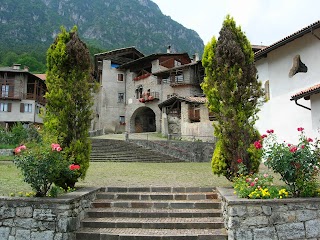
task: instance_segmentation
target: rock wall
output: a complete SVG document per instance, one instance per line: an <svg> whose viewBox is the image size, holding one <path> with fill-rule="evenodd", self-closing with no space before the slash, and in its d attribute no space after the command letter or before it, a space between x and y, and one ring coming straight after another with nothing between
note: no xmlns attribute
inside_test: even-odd
<svg viewBox="0 0 320 240"><path fill-rule="evenodd" d="M13 149L0 149L0 156L9 156L13 155Z"/></svg>
<svg viewBox="0 0 320 240"><path fill-rule="evenodd" d="M92 202L95 198L97 192L101 189L95 188L84 188L71 193L66 194L57 198L32 198L10 197L0 197L0 239L3 240L45 240L75 240L75 232L80 226L80 222L85 216L85 211L90 207Z"/></svg>
<svg viewBox="0 0 320 240"><path fill-rule="evenodd" d="M244 199L239 198L233 194L233 189L219 188L218 189L222 203L222 207L225 224L225 227L228 232L228 240L242 240L287 239L320 239L320 198L296 198L264 200Z"/></svg>

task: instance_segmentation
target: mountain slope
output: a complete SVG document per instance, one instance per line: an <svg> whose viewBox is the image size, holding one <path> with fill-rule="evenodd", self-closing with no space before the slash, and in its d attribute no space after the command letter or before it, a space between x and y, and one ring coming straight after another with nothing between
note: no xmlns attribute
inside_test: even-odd
<svg viewBox="0 0 320 240"><path fill-rule="evenodd" d="M80 37L86 42L100 49L107 50L131 46L135 46L140 50L146 54L157 52L164 52L169 44L175 52L182 52L186 51L190 54L197 52L201 54L204 46L203 42L197 33L193 30L187 29L167 16L163 15L158 6L150 0L48 0L31 0L27 1L15 0L0 0L0 29L1 33L0 38L1 47L0 51L4 53L9 50L19 53L26 52L45 52L59 32L61 24L65 26L69 29L74 25L78 26Z"/></svg>

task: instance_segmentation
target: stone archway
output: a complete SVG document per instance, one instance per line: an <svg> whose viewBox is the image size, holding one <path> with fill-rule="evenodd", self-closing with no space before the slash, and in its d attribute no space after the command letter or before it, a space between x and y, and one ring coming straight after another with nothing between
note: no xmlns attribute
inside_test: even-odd
<svg viewBox="0 0 320 240"><path fill-rule="evenodd" d="M131 124L133 132L137 133L146 132L155 132L156 130L156 119L155 114L153 110L147 107L140 107L134 112L131 118Z"/></svg>

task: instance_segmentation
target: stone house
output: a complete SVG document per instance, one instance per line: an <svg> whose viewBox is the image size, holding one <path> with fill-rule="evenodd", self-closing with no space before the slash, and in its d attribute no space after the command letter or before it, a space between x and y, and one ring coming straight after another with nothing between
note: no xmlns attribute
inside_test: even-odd
<svg viewBox="0 0 320 240"><path fill-rule="evenodd" d="M268 129L274 129L280 140L293 141L298 141L298 135L296 129L299 127L304 127L308 136L316 137L317 133L316 128L312 128L312 124L310 106L310 101L306 99L297 97L293 98L296 94L319 83L320 68L318 66L320 63L319 53L320 45L320 20L314 23L255 53L255 61L258 72L259 79L262 83L265 89L267 102L262 106L256 126L262 134Z"/></svg>
<svg viewBox="0 0 320 240"><path fill-rule="evenodd" d="M145 56L134 47L129 47L95 55L95 67L96 79L101 86L99 92L95 95L94 114L94 118L92 122L92 130L102 130L106 133L111 132L127 132L131 133L150 132L160 132L164 135L171 134L193 135L197 136L202 135L212 136L213 132L212 121L210 121L208 110L205 103L200 85L203 79L204 71L201 62L195 53L192 60L187 53L171 53L169 48L167 53L152 54ZM193 111L196 119L188 114Z"/></svg>
<svg viewBox="0 0 320 240"><path fill-rule="evenodd" d="M28 68L21 69L20 64L16 64L11 67L0 67L0 125L6 128L10 128L13 124L20 122L25 125L33 124L37 126L42 125L43 121L39 114L41 108L44 108L45 104L44 95L46 91L45 81L45 75L43 74L36 75L29 72Z"/></svg>

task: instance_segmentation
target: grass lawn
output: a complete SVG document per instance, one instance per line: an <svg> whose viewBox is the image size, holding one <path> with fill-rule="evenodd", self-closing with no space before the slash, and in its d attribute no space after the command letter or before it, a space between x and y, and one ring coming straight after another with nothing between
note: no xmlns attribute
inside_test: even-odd
<svg viewBox="0 0 320 240"><path fill-rule="evenodd" d="M100 162L91 162L85 180L82 180L76 184L77 187L92 186L98 187L109 186L200 186L204 187L209 186L219 186L224 187L233 185L224 177L219 177L212 174L211 167L209 162L205 163L130 163L108 162L104 163ZM0 161L0 196L7 196L12 192L16 193L20 192L29 192L31 189L28 184L24 183L21 173L12 162L6 161ZM268 172L266 168L262 166L262 172ZM279 180L276 179L275 184L281 184Z"/></svg>

